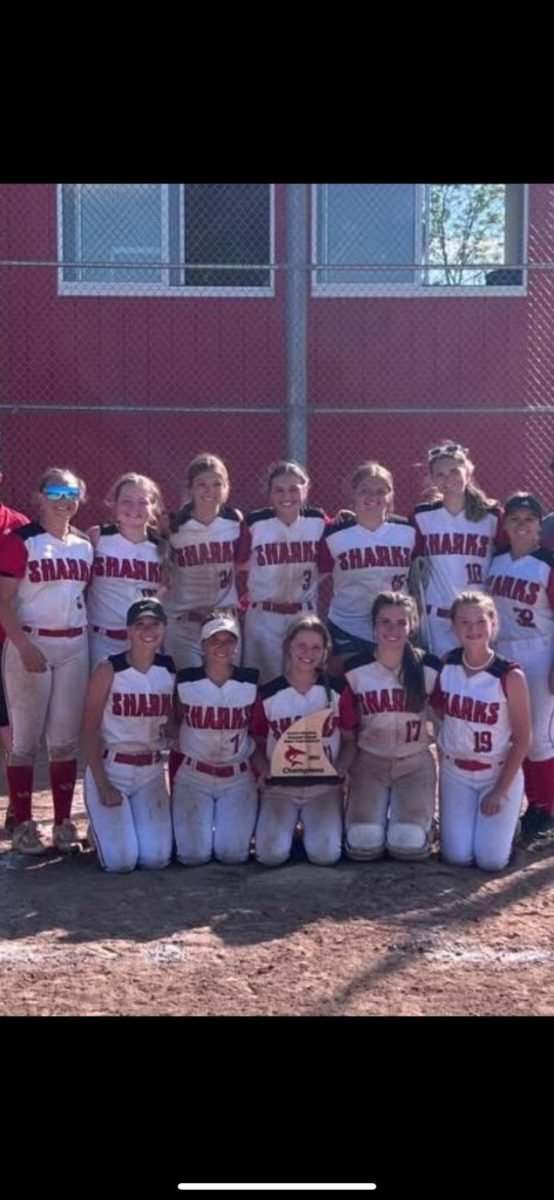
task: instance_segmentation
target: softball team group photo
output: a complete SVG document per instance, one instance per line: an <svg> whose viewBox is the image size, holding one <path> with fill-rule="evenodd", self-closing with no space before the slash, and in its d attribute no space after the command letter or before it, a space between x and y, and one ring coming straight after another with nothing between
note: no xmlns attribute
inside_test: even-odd
<svg viewBox="0 0 554 1200"><path fill-rule="evenodd" d="M231 503L228 468L214 453L197 454L186 469L181 509L168 514L158 484L140 473L126 472L115 481L106 502L106 522L83 531L72 523L87 498L85 482L67 467L47 467L24 514L0 504L0 622L3 642L0 729L9 800L5 825L18 855L71 854L83 847L71 813L80 753L83 757L87 837L102 870L113 873L210 863L283 865L301 846L308 862L331 867L343 857L367 864L383 857L417 863L436 851L451 865L498 873L508 866L515 844L531 849L554 839L554 536L537 498L521 488L498 502L478 487L468 449L445 439L426 451L426 483L410 514L396 515L391 469L373 460L352 466L349 507L331 515L310 502L308 471L298 462L281 460L268 468L266 506L244 514ZM320 746L336 773L317 779L274 777L274 751L293 722L326 711ZM34 764L45 739L54 812L51 843L33 818ZM332 599L322 604L320 585L327 578Z"/></svg>

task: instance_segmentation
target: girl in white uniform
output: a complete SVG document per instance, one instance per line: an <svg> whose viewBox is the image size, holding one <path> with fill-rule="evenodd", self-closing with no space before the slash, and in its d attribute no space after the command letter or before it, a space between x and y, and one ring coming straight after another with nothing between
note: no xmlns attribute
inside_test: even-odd
<svg viewBox="0 0 554 1200"><path fill-rule="evenodd" d="M413 525L406 518L390 515L393 499L393 481L391 473L377 462L368 462L356 469L351 481L354 515L341 522L335 521L326 526L318 555L318 567L321 572L333 572L333 592L328 615L328 625L333 641L334 656L339 659L366 651L373 640L373 628L370 614L374 600L380 592L406 590L416 535Z"/></svg>
<svg viewBox="0 0 554 1200"><path fill-rule="evenodd" d="M422 569L423 597L427 615L422 624L431 651L441 657L458 643L448 614L457 594L465 589L484 590L489 566L496 546L504 544L501 540L502 511L495 501L488 499L473 481L474 467L465 448L454 443L444 442L428 451L428 466L431 483L438 498L432 502L416 505L413 518L417 532L415 551Z"/></svg>
<svg viewBox="0 0 554 1200"><path fill-rule="evenodd" d="M317 557L319 545L327 520L323 510L306 506L309 483L308 475L303 467L292 461L281 461L270 468L268 481L269 507L249 513L244 524L238 552L239 570L247 573L247 584L250 603L246 613L244 627L244 664L259 669L262 684L281 674L283 639L287 630L302 612L316 612L318 581Z"/></svg>
<svg viewBox="0 0 554 1200"><path fill-rule="evenodd" d="M224 615L215 615L202 626L200 634L204 665L181 670L177 676L178 713L181 719L179 741L181 761L173 780L172 805L177 857L182 864L197 865L216 859L227 864L247 861L257 813L257 788L250 761L256 748L249 726L257 689L258 671L238 668L235 664L238 647L238 631L235 621Z"/></svg>
<svg viewBox="0 0 554 1200"><path fill-rule="evenodd" d="M171 514L169 535L171 583L165 602L168 615L166 646L179 670L202 665L200 629L215 608L235 618L238 602L235 577L235 564L242 514L227 504L230 487L226 466L220 458L210 454L200 454L190 464L187 471L188 501L178 512Z"/></svg>
<svg viewBox="0 0 554 1200"><path fill-rule="evenodd" d="M386 849L392 857L409 860L423 859L430 853L436 786L435 760L430 750L428 702L434 690L441 661L425 651L411 646L409 639L417 628L417 610L414 599L402 593L388 592L377 596L371 613L375 634L375 646L346 663L346 678L357 702L360 725L358 735L358 753L351 771L351 784L346 809L345 849L351 859L369 860L381 857Z"/></svg>
<svg viewBox="0 0 554 1200"><path fill-rule="evenodd" d="M51 467L40 481L37 497L38 519L0 538L0 622L7 633L2 665L11 733L11 743L7 771L10 800L14 815L13 847L21 853L38 856L48 849L32 818L33 767L42 737L46 733L54 811L53 844L61 852L70 852L80 846L70 815L76 776L80 727L88 673L87 621L84 594L90 578L93 551L90 539L69 524L86 493L83 481L70 471Z"/></svg>
<svg viewBox="0 0 554 1200"><path fill-rule="evenodd" d="M331 638L323 622L314 615L299 618L286 632L283 647L284 673L260 689L252 724L259 750L259 782L261 786L260 813L256 830L256 859L265 866L282 865L290 856L295 828L300 819L302 823L304 847L309 861L321 865L333 865L341 857L343 828L343 789L340 783L305 785L297 782L292 786L264 786L265 779L270 773L270 760L277 741L295 720L330 707L332 711L328 725L323 731L322 745L340 776L346 777L355 753L355 730L357 722L353 696L345 679L326 675L325 663L331 648Z"/></svg>
<svg viewBox="0 0 554 1200"><path fill-rule="evenodd" d="M171 659L160 653L167 617L159 601L145 599L133 603L125 617L129 649L100 662L92 674L88 689L83 725L83 741L88 764L84 784L85 801L91 824L89 839L96 848L102 868L109 872L130 872L136 867L158 869L167 866L171 858L173 841L169 798L166 787L161 752L164 727L171 716L176 671Z"/></svg>
<svg viewBox="0 0 554 1200"><path fill-rule="evenodd" d="M491 645L498 631L498 620L493 600L485 594L466 590L452 604L451 615L452 625L461 646L447 655L441 667L434 700L442 721L439 737L441 753L440 780L440 843L443 858L454 865L468 866L474 862L481 869L495 871L503 869L508 863L519 816L524 786L521 767L531 743L531 721L528 690L524 675L517 665L496 654Z"/></svg>
<svg viewBox="0 0 554 1200"><path fill-rule="evenodd" d="M529 806L522 822L522 831L525 838L531 840L535 837L553 837L554 826L554 553L540 547L542 509L538 501L527 493L519 493L509 498L505 506L505 531L510 543L510 550L496 555L491 562L487 584L498 610L499 630L496 648L498 653L518 662L524 670L530 693L533 739L528 756L523 764L526 794Z"/></svg>
<svg viewBox="0 0 554 1200"><path fill-rule="evenodd" d="M91 670L101 659L129 649L126 622L127 610L137 599L158 596L162 587L162 554L158 524L162 509L162 498L157 484L148 477L134 473L126 473L115 482L108 498L113 518L112 523L93 527L87 531L94 547L93 575L87 596L87 607L89 623L89 645Z"/></svg>

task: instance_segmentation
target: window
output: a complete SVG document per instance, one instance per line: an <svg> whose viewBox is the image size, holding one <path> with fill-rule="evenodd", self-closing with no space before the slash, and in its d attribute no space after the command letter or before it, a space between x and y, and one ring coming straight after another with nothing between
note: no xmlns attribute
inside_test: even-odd
<svg viewBox="0 0 554 1200"><path fill-rule="evenodd" d="M313 282L315 295L413 294L468 294L469 289L487 289L488 294L523 292L525 184L318 184L313 188Z"/></svg>
<svg viewBox="0 0 554 1200"><path fill-rule="evenodd" d="M59 190L60 274L59 289L62 294L174 295L178 294L241 295L272 295L273 281L270 268L273 252L273 195L269 184L63 184Z"/></svg>

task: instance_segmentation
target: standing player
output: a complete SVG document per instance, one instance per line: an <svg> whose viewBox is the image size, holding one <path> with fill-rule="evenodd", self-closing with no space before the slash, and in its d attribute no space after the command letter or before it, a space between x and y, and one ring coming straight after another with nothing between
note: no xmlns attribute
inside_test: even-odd
<svg viewBox="0 0 554 1200"><path fill-rule="evenodd" d="M112 523L91 528L88 533L94 547L93 574L87 597L90 659L91 669L102 659L129 648L126 620L127 610L137 599L155 597L162 587L162 563L158 525L162 509L162 498L157 484L148 477L130 472L123 475L115 482L108 498L113 518Z"/></svg>
<svg viewBox="0 0 554 1200"><path fill-rule="evenodd" d="M448 653L440 669L434 701L443 718L438 743L442 751L440 771L440 842L443 859L456 865L469 866L474 862L482 870L499 871L508 864L519 816L524 786L522 764L531 743L531 721L528 691L524 675L517 665L497 655L492 647L499 626L493 599L475 590L461 593L452 606L451 621L461 647Z"/></svg>
<svg viewBox="0 0 554 1200"><path fill-rule="evenodd" d="M257 812L257 790L250 760L257 747L249 731L250 719L256 696L258 672L234 666L239 641L236 623L225 615L214 615L201 628L201 647L206 665L180 671L177 676L178 709L181 719L179 738L181 762L173 781L172 805L177 857L182 864L191 865L206 863L213 857L224 863L239 863L247 860Z"/></svg>
<svg viewBox="0 0 554 1200"><path fill-rule="evenodd" d="M53 844L60 852L69 852L80 845L70 815L76 776L80 725L88 674L88 652L84 591L90 578L93 550L89 539L69 524L86 492L82 480L69 470L51 467L40 481L37 497L38 521L24 525L0 539L0 621L7 633L2 665L11 732L11 744L7 774L10 800L14 815L13 848L30 856L44 853L47 848L31 816L34 762L45 730L48 749L54 809Z"/></svg>
<svg viewBox="0 0 554 1200"><path fill-rule="evenodd" d="M450 622L449 611L457 594L468 587L477 590L483 590L495 545L500 545L501 510L496 502L486 497L473 481L474 467L465 448L454 443L444 442L428 451L428 467L432 486L439 499L416 506L413 519L417 530L415 554L423 557L427 576L424 586L424 595L428 617L427 622L429 649L440 657L456 646L456 638Z"/></svg>
<svg viewBox="0 0 554 1200"><path fill-rule="evenodd" d="M429 747L427 703L434 689L441 664L434 656L411 645L409 639L417 628L417 609L414 599L400 592L386 592L377 596L371 614L375 635L375 646L346 664L346 678L357 701L360 722L357 756L351 771L351 786L346 808L345 848L348 857L356 860L371 860L381 857L386 849L392 857L413 861L425 858L430 852L436 785L435 761Z"/></svg>
<svg viewBox="0 0 554 1200"><path fill-rule="evenodd" d="M160 602L153 598L136 601L129 609L125 620L129 648L99 663L91 676L86 700L83 724L83 740L88 763L84 783L85 801L92 828L92 838L103 869L109 872L128 872L137 867L160 869L168 866L172 852L172 830L170 808L161 755L163 729L171 715L175 676L172 660L160 653L167 619Z"/></svg>
<svg viewBox="0 0 554 1200"><path fill-rule="evenodd" d="M247 514L238 551L239 570L247 572L250 606L246 613L244 631L244 661L247 666L259 669L261 684L270 680L281 673L283 638L288 628L301 614L316 610L318 583L317 557L319 545L327 520L323 510L306 506L310 478L304 468L294 461L280 461L270 468L268 481L269 507Z"/></svg>
<svg viewBox="0 0 554 1200"><path fill-rule="evenodd" d="M187 472L188 501L177 513L171 514L169 539L172 582L166 600L168 623L166 646L178 670L202 665L200 630L208 615L216 608L235 618L238 599L235 580L235 558L240 532L241 513L227 504L230 487L228 472L222 460L214 455L204 453L196 457L189 465Z"/></svg>
<svg viewBox="0 0 554 1200"><path fill-rule="evenodd" d="M2 745L0 750L5 766L10 746L10 729L2 676L0 672L0 736ZM29 518L16 510L9 508L0 501L0 536L9 532L21 526L29 523ZM6 832L12 833L14 824L13 813L10 802L8 803L4 827ZM5 636L4 629L0 625L0 655L1 657ZM2 472L0 470L0 487L3 479Z"/></svg>
<svg viewBox="0 0 554 1200"><path fill-rule="evenodd" d="M286 862L290 856L295 828L302 821L304 846L309 861L319 865L333 865L341 858L343 827L343 798L341 784L324 784L284 786L263 786L270 769L269 762L277 741L295 720L330 707L332 711L327 728L323 730L323 747L340 775L347 775L355 753L355 731L357 720L353 697L346 680L327 675L325 665L331 646L330 633L318 617L309 615L300 618L287 629L283 645L284 673L261 688L256 703L252 726L259 748L261 794L260 813L256 830L256 859L265 866L277 866Z"/></svg>
<svg viewBox="0 0 554 1200"><path fill-rule="evenodd" d="M553 837L554 830L554 553L540 548L542 510L538 501L527 492L510 496L505 506L505 531L510 543L510 550L496 555L491 562L487 586L496 603L499 619L499 632L496 647L498 653L519 663L525 674L530 692L533 738L529 753L523 765L526 794L529 806L522 822L522 831L525 838L531 840L535 837Z"/></svg>
<svg viewBox="0 0 554 1200"><path fill-rule="evenodd" d="M328 625L333 641L334 656L342 658L367 651L373 639L373 629L370 615L375 598L380 592L405 590L417 534L409 520L390 514L393 500L393 481L391 473L377 462L368 462L357 468L351 480L354 515L341 522L332 522L326 526L318 555L318 565L320 572L333 571L333 592L328 615Z"/></svg>

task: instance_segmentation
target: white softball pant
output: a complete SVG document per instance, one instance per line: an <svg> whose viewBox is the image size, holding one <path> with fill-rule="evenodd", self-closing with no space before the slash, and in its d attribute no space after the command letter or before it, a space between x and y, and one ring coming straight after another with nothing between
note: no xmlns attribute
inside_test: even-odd
<svg viewBox="0 0 554 1200"><path fill-rule="evenodd" d="M499 639L496 646L497 652L520 665L527 679L530 697L533 740L527 757L531 761L544 761L554 757L554 696L549 689L548 677L552 662L553 648L551 639L523 639Z"/></svg>
<svg viewBox="0 0 554 1200"><path fill-rule="evenodd" d="M189 768L182 763L175 777L171 801L177 860L185 865L200 865L208 862L214 857L222 863L239 863L247 861L256 820L258 801L256 783L250 770L230 778L217 778Z"/></svg>
<svg viewBox="0 0 554 1200"><path fill-rule="evenodd" d="M105 768L110 784L121 792L123 799L121 806L109 807L102 804L90 767L86 771L84 781L84 797L102 869L109 872L129 872L137 867L159 869L166 867L171 860L173 845L170 805L162 763L155 763L148 766L135 766L114 762L112 751L105 762Z"/></svg>
<svg viewBox="0 0 554 1200"><path fill-rule="evenodd" d="M10 640L5 643L2 666L11 731L10 765L33 764L45 731L49 758L62 761L77 758L84 702L88 683L88 643L86 633L74 638L45 638L31 632L28 637L42 652L47 660L47 670L43 672L30 672L26 670L18 650Z"/></svg>
<svg viewBox="0 0 554 1200"><path fill-rule="evenodd" d="M427 639L429 652L440 658L452 650L459 647L459 642L453 630L451 622L449 618L439 617L432 611L426 617L428 631L429 635Z"/></svg>
<svg viewBox="0 0 554 1200"><path fill-rule="evenodd" d="M298 821L302 821L304 846L309 862L320 865L334 865L341 858L343 827L343 805L342 788L338 784L329 789L319 785L315 787L292 788L275 786L262 788L259 817L255 837L257 862L267 866L278 866L286 862L290 856L295 828Z"/></svg>
<svg viewBox="0 0 554 1200"><path fill-rule="evenodd" d="M404 758L384 758L360 749L353 765L345 821L345 853L350 859L368 861L381 857L386 849L393 858L415 861L426 857L430 851L430 833L434 811L436 788L436 765L433 755L426 749Z"/></svg>
<svg viewBox="0 0 554 1200"><path fill-rule="evenodd" d="M260 673L259 684L262 685L280 676L283 672L283 640L286 632L291 625L304 615L315 614L314 606L293 614L285 614L269 612L256 605L247 610L244 623L244 643L243 666L258 669Z"/></svg>
<svg viewBox="0 0 554 1200"><path fill-rule="evenodd" d="M130 648L130 642L126 639L120 639L110 638L101 633L95 633L89 628L88 638L89 644L89 649L90 671L92 672L97 663L113 655L125 652Z"/></svg>
<svg viewBox="0 0 554 1200"><path fill-rule="evenodd" d="M164 643L164 652L172 657L177 671L189 668L202 666L204 661L201 650L200 633L202 626L202 622L189 620L186 614L178 618L169 614ZM241 641L240 635L234 657L234 665L240 665L241 657ZM235 617L238 629L240 624Z"/></svg>
<svg viewBox="0 0 554 1200"><path fill-rule="evenodd" d="M500 812L494 815L486 815L481 812L480 802L493 787L502 769L497 764L484 771L470 771L458 768L448 759L443 759L440 770L440 841L442 858L455 865L468 866L474 863L483 870L496 871L504 869L509 861L523 796L524 785L523 772L518 771L509 789Z"/></svg>

